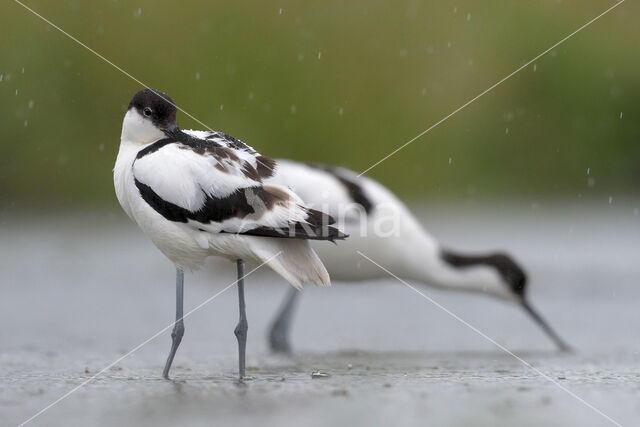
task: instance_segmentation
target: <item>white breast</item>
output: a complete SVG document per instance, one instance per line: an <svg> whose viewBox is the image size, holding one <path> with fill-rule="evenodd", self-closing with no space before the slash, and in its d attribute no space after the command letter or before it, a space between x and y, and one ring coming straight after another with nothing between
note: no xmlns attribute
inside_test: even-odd
<svg viewBox="0 0 640 427"><path fill-rule="evenodd" d="M181 267L189 269L198 269L203 263L206 257L212 254L210 250L203 246L191 230L183 224L168 221L146 203L142 198L134 182L132 166L138 152L143 146L122 140L114 169L114 184L117 197L119 202L126 213L170 260Z"/></svg>
<svg viewBox="0 0 640 427"><path fill-rule="evenodd" d="M123 142L121 144L113 171L114 175L114 185L117 198L120 204L129 217L135 221L131 211L129 200L127 196L127 185L132 185L131 167L135 158L138 149L134 144Z"/></svg>

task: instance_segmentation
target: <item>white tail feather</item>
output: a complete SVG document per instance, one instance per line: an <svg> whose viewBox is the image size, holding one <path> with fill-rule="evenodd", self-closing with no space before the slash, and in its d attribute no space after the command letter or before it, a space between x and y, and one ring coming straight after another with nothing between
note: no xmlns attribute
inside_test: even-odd
<svg viewBox="0 0 640 427"><path fill-rule="evenodd" d="M328 272L315 252L306 240L292 239L268 238L258 238L252 248L256 257L262 261L266 261L267 265L286 280L297 289L301 289L303 283L311 283L321 286L330 286L330 280Z"/></svg>

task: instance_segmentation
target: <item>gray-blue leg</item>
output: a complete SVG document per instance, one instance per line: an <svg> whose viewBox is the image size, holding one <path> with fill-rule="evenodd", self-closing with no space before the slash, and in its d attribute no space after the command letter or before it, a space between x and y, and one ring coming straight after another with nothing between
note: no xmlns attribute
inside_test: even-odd
<svg viewBox="0 0 640 427"><path fill-rule="evenodd" d="M291 348L289 338L293 314L295 306L300 294L300 292L294 288L290 288L277 316L272 324L269 335L269 344L272 351L282 353L291 353Z"/></svg>
<svg viewBox="0 0 640 427"><path fill-rule="evenodd" d="M248 325L246 316L246 312L244 292L244 262L240 258L237 262L238 284L237 282L239 302L239 321L234 331L236 337L238 341L239 357L239 378L242 380L245 376L245 357Z"/></svg>
<svg viewBox="0 0 640 427"><path fill-rule="evenodd" d="M171 336L172 338L172 344L169 356L168 356L163 373L163 377L167 379L175 355L184 334L183 309L183 293L184 273L182 269L176 266L176 318Z"/></svg>

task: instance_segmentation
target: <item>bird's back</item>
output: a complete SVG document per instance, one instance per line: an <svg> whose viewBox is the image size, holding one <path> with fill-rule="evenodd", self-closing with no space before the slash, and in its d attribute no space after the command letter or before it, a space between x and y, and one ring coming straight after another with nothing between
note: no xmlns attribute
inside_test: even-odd
<svg viewBox="0 0 640 427"><path fill-rule="evenodd" d="M388 277L387 273L364 258L358 251L370 257L395 273L407 278L424 278L424 266L431 260L438 262L439 247L436 241L422 226L403 203L388 189L376 181L365 177L359 177L353 172L346 169L304 164L285 160L277 160L278 167L274 176L267 181L290 187L309 206L327 212L336 218L338 227L350 236L338 246L313 245L334 280L357 281Z"/></svg>

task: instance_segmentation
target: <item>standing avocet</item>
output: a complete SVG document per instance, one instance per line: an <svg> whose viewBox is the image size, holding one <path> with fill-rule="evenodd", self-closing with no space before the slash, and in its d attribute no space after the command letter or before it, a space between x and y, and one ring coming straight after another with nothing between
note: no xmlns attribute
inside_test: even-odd
<svg viewBox="0 0 640 427"><path fill-rule="evenodd" d="M235 138L221 133L207 133L206 139L198 137L198 132L184 133L176 124L176 106L168 96L152 89L143 89L133 96L123 122L120 147L114 170L114 181L117 197L123 209L152 241L176 266L176 287L177 291L176 320L172 334L172 346L162 375L167 378L175 354L184 333L183 314L183 269L199 269L207 257L214 255L237 261L240 319L235 331L239 349L239 374L242 379L245 374L245 353L247 330L244 296L244 259L250 259L266 264L297 289L305 281L321 286L330 286L329 274L307 240L326 240L345 239L345 235L329 225L334 221L321 212L305 207L300 198L287 188L275 184L267 184L262 181L273 174L276 163Z"/></svg>
<svg viewBox="0 0 640 427"><path fill-rule="evenodd" d="M349 239L337 247L314 246L334 280L343 281L359 281L388 278L388 274L377 266L363 258L357 251L367 255L399 277L426 285L447 290L470 292L485 295L516 304L523 308L557 345L560 350L567 351L569 347L531 305L526 295L527 277L522 268L508 255L500 252L481 254L464 254L443 248L423 227L400 200L389 190L379 183L367 177L358 177L356 173L343 168L304 164L279 159L277 173L266 181L289 187L309 206L324 211L338 219L338 226L350 235ZM269 337L270 347L276 351L289 352L290 348L288 337L293 309L299 293L291 288L272 326Z"/></svg>

